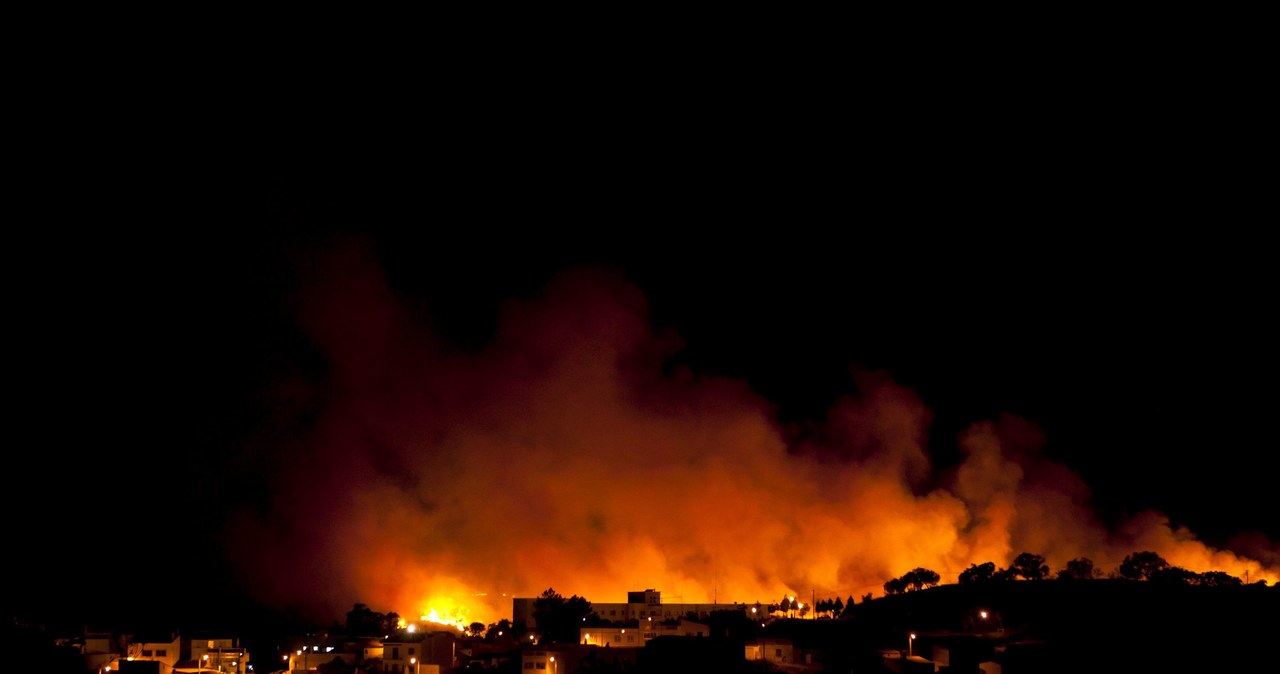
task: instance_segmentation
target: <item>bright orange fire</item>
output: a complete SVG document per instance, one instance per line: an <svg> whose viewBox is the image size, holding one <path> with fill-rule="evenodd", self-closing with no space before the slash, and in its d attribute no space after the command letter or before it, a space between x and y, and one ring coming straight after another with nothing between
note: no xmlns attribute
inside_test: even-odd
<svg viewBox="0 0 1280 674"><path fill-rule="evenodd" d="M957 440L966 457L957 470L937 475L926 444L932 414L919 397L883 372L857 375L857 393L833 402L820 440L789 446L768 402L737 380L663 368L664 358L681 347L678 336L653 332L644 296L610 271L590 269L567 273L550 283L541 297L507 304L493 342L478 352L449 344L392 294L368 253L356 246L333 250L302 277L300 321L327 364L324 380L286 379L270 395L280 417L262 431L262 446L271 448L273 503L236 519L229 540L280 555L237 555L258 596L277 605L304 607L323 617L341 615L356 602L456 627L510 617L513 597L535 597L547 588L599 602L622 602L630 589L658 588L665 602L772 602L788 594L807 598L879 596L885 581L922 565L951 583L971 564L991 561L1006 567L1019 552L1041 553L1054 571L1081 555L1110 572L1132 551L1151 550L1192 571L1214 570L1276 582L1277 569L1231 551L1210 548L1157 513L1142 513L1115 531L1101 527L1089 506L1090 491L1077 474L1039 454L1045 438L1033 422L1011 416L977 421Z"/></svg>

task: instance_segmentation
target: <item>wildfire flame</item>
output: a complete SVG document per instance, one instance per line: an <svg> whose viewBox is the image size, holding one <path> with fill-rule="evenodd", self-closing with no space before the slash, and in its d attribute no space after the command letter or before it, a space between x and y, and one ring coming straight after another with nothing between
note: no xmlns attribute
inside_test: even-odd
<svg viewBox="0 0 1280 674"><path fill-rule="evenodd" d="M458 627L511 615L511 597L535 597L549 587L596 602L622 602L630 590L658 587L671 602L766 602L785 595L855 598L880 591L884 582L918 566L932 569L950 583L972 563L1007 565L1022 551L1041 554L1054 570L1076 557L1088 557L1105 573L1134 551L1151 550L1192 571L1221 570L1254 581L1280 579L1280 547L1263 540L1250 556L1206 545L1159 513L1141 513L1118 527L1105 528L1091 510L1089 489L1077 473L1039 453L1046 440L1033 421L1009 416L977 421L956 440L964 460L944 473L931 463L928 441L932 414L919 395L882 373L859 373L854 393L833 401L822 428L804 441L790 441L767 403L743 382L666 366L680 340L652 329L644 296L618 276L598 270L572 271L552 281L542 296L506 306L491 344L465 352L448 343L393 293L368 250L353 245L308 260L299 300L301 325L325 362L324 375L282 381L271 408L285 415L263 433L279 470L269 476L270 512L247 511L233 523L237 544L290 551L294 560L312 560L282 576L271 557L239 556L259 598L285 606L311 602L316 616L340 615L357 601L387 610L419 610L422 621Z"/></svg>
<svg viewBox="0 0 1280 674"><path fill-rule="evenodd" d="M445 613L442 617L436 609L432 608L425 614L419 617L422 622L429 622L454 627L461 631L467 630L469 624L466 619L462 614Z"/></svg>

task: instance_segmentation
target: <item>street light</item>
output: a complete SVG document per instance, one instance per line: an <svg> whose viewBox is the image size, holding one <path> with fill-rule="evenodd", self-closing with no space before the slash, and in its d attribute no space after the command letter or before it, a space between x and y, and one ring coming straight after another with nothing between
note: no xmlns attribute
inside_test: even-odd
<svg viewBox="0 0 1280 674"><path fill-rule="evenodd" d="M909 634L908 651L908 657L911 657L913 653L913 641L918 637L914 632Z"/></svg>
<svg viewBox="0 0 1280 674"><path fill-rule="evenodd" d="M419 673L418 672L418 663L416 657L411 657L410 660L410 664L414 666L414 667L415 674Z"/></svg>
<svg viewBox="0 0 1280 674"><path fill-rule="evenodd" d="M557 671L556 659L555 656L550 656L549 661L552 666L552 670L553 674Z"/></svg>

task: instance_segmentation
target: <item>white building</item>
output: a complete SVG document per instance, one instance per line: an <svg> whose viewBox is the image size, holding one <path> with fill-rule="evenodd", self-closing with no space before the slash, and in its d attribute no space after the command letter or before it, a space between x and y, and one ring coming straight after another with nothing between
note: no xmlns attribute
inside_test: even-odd
<svg viewBox="0 0 1280 674"><path fill-rule="evenodd" d="M659 636L709 637L709 627L704 624L682 618L676 625L665 624L647 619L638 627L580 627L580 644L594 646L609 646L615 648L642 648L646 642Z"/></svg>
<svg viewBox="0 0 1280 674"><path fill-rule="evenodd" d="M689 603L663 604L661 600L661 593L653 588L640 591L628 592L627 603L591 603L592 613L601 620L625 623L634 621L638 622L679 620L692 614L700 618L705 618L714 610L741 610L750 614L751 605L741 604ZM536 598L513 598L513 621L525 625L526 629L535 630L537 626L534 616L534 609Z"/></svg>

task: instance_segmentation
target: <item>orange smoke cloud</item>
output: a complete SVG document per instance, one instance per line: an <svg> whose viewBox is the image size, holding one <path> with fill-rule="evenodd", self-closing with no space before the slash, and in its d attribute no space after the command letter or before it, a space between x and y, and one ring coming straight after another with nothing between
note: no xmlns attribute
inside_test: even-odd
<svg viewBox="0 0 1280 674"><path fill-rule="evenodd" d="M1006 565L1022 550L1042 554L1055 570L1074 557L1088 556L1106 571L1135 549L1155 550L1175 565L1276 580L1276 570L1254 560L1205 546L1154 513L1138 516L1117 532L1104 531L1089 512L1088 490L1077 475L1037 454L1043 439L1033 423L1011 417L975 423L959 440L966 459L947 475L935 475L926 444L931 414L919 397L881 372L857 375L857 394L835 401L820 435L789 447L771 406L741 381L662 366L681 345L674 335L653 332L644 295L608 269L577 269L559 275L537 297L504 305L495 338L482 349L464 349L440 337L427 318L395 296L368 250L356 243L320 251L300 273L297 316L316 352L316 368L280 382L265 398L274 413L249 449L270 479L270 501L239 512L227 529L228 546L257 553L237 555L244 580L262 601L331 619L358 602L408 617L436 612L456 622L491 622L510 615L512 596L534 596L549 587L600 602L622 601L628 589L659 588L670 601L770 602L785 594L852 597L880 592L883 582L919 565L933 569L948 583L973 562Z"/></svg>

